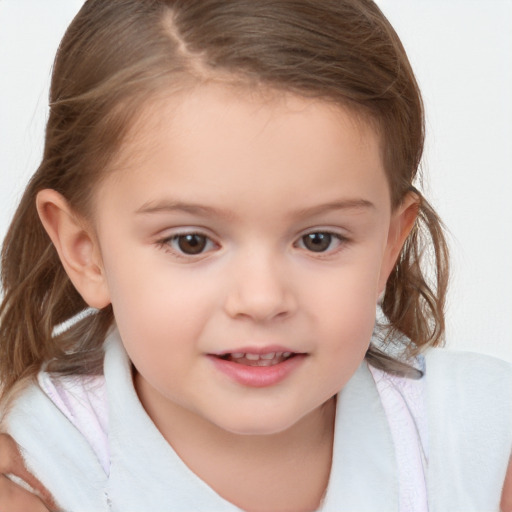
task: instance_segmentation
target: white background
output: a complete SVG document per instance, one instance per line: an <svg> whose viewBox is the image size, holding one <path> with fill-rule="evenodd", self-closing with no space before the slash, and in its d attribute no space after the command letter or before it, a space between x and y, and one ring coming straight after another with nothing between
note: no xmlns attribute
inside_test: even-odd
<svg viewBox="0 0 512 512"><path fill-rule="evenodd" d="M427 194L450 230L453 273L448 309L448 346L490 353L512 361L512 337L509 326L512 315L512 134L512 0L379 0L379 4L402 38L423 92L427 111L427 149L423 165L427 176L425 187ZM0 240L4 234L26 181L36 168L41 155L50 71L54 53L65 28L83 0L0 0Z"/></svg>

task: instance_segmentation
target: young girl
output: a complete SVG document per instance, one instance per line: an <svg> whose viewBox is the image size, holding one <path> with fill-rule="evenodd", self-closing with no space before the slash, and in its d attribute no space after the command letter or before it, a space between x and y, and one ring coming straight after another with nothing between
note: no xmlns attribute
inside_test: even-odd
<svg viewBox="0 0 512 512"><path fill-rule="evenodd" d="M60 511L236 511L497 511L512 447L512 372L508 364L483 356L456 355L431 348L441 343L444 329L443 307L447 282L447 252L439 219L414 185L423 146L423 110L419 91L400 41L378 8L370 0L230 0L88 0L65 34L55 62L44 157L19 206L3 247L0 355L5 430L17 441L28 469L52 495ZM421 259L431 258L431 279Z"/></svg>

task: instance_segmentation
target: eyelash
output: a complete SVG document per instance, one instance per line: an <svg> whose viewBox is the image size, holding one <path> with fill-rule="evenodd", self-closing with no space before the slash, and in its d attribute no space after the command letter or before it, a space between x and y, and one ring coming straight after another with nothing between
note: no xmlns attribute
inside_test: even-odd
<svg viewBox="0 0 512 512"><path fill-rule="evenodd" d="M338 233L333 232L326 230L320 230L316 231L311 231L301 236L298 240L295 245L298 246L302 245L302 248L311 253L320 256L326 256L335 254L345 245L350 241L347 238ZM325 250L317 251L306 248L304 241L313 236L317 236L321 234L321 238L326 236L328 241L328 245ZM336 247L332 248L333 242L336 242Z"/></svg>
<svg viewBox="0 0 512 512"><path fill-rule="evenodd" d="M212 250L211 246L216 247L220 245L213 241L210 236L200 232L192 231L173 235L157 241L157 245L162 248L180 258L199 258ZM305 250L309 253L324 257L335 254L344 246L350 242L347 238L335 232L318 230L309 232L299 237L294 246ZM188 237L190 239L193 237L200 237L204 243L204 246L199 248L198 252L185 252L182 247L173 245L178 244ZM315 243L321 243L323 238L326 237L328 244L324 250L316 251L307 247L305 241L309 238L307 237L320 236L320 241ZM332 248L334 242L336 243L336 247Z"/></svg>
<svg viewBox="0 0 512 512"><path fill-rule="evenodd" d="M158 246L172 253L176 256L182 258L190 258L199 257L205 254L204 248L211 246L219 246L207 235L200 232L191 231L183 233L176 234L158 241L157 242ZM182 250L183 248L173 246L178 243L188 237L190 238L197 237L204 239L205 246L199 252L193 253L194 252L188 253ZM205 251L209 252L210 249Z"/></svg>

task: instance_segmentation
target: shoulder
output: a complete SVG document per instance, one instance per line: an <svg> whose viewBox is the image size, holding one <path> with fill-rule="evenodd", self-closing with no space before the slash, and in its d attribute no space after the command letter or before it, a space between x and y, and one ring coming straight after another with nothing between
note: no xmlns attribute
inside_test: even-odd
<svg viewBox="0 0 512 512"><path fill-rule="evenodd" d="M425 374L430 453L429 467L432 510L498 510L499 499L512 449L512 367L509 363L487 355L441 349L432 349L425 354L426 366Z"/></svg>
<svg viewBox="0 0 512 512"><path fill-rule="evenodd" d="M98 424L102 431L106 432L108 425L107 402L105 379L103 375L91 376L61 376L45 372L41 372L38 376L38 383L41 390L65 417L69 419L79 430L83 428L83 423L91 421Z"/></svg>
<svg viewBox="0 0 512 512"><path fill-rule="evenodd" d="M454 370L459 370L469 368L473 368L483 370L497 370L501 373L507 374L512 374L512 364L496 357L476 352L462 351L444 348L431 348L425 352L424 356L428 365L448 365L452 366Z"/></svg>
<svg viewBox="0 0 512 512"><path fill-rule="evenodd" d="M104 510L103 490L107 477L103 464L90 440L95 428L94 423L100 428L103 420L96 414L98 408L90 405L91 398L102 387L89 378L56 377L43 372L38 376L38 380L25 387L12 403L7 411L4 426L20 447L28 469L40 480L64 509L69 503L83 503L85 508L80 510ZM87 475L86 482L83 475Z"/></svg>
<svg viewBox="0 0 512 512"><path fill-rule="evenodd" d="M443 349L431 349L425 355L426 367L425 371L426 387L431 408L442 410L443 405L447 405L451 411L462 410L478 415L485 412L494 416L499 415L502 420L512 425L512 364L491 356L477 353L455 351Z"/></svg>
<svg viewBox="0 0 512 512"><path fill-rule="evenodd" d="M483 354L436 349L428 351L425 355L426 364L425 377L427 404L430 427L434 432L438 429L445 438L452 429L455 435L466 435L468 442L485 442L489 449L494 444L496 449L510 454L512 442L512 365L505 361Z"/></svg>
<svg viewBox="0 0 512 512"><path fill-rule="evenodd" d="M489 398L489 395L499 391L497 398L508 402L512 410L512 365L506 361L490 356L478 353L458 351L443 349L431 349L425 353L426 369L426 381L429 388L434 391L442 387L444 394L456 394L461 398L465 396L472 401Z"/></svg>
<svg viewBox="0 0 512 512"><path fill-rule="evenodd" d="M91 447L100 461L104 470L107 474L109 469L108 444L108 404L104 375L92 376L59 376L43 372L38 375L39 386L44 393L85 439Z"/></svg>

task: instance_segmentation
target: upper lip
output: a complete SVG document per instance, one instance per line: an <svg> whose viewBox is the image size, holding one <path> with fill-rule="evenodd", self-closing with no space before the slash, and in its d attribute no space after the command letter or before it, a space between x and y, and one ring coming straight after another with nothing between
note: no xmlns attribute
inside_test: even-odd
<svg viewBox="0 0 512 512"><path fill-rule="evenodd" d="M272 353L293 353L291 354L303 353L288 347L283 346L279 345L266 345L264 346L252 346L238 347L233 349L229 349L210 353L210 355L219 356L224 356L229 354L238 353L261 355Z"/></svg>

